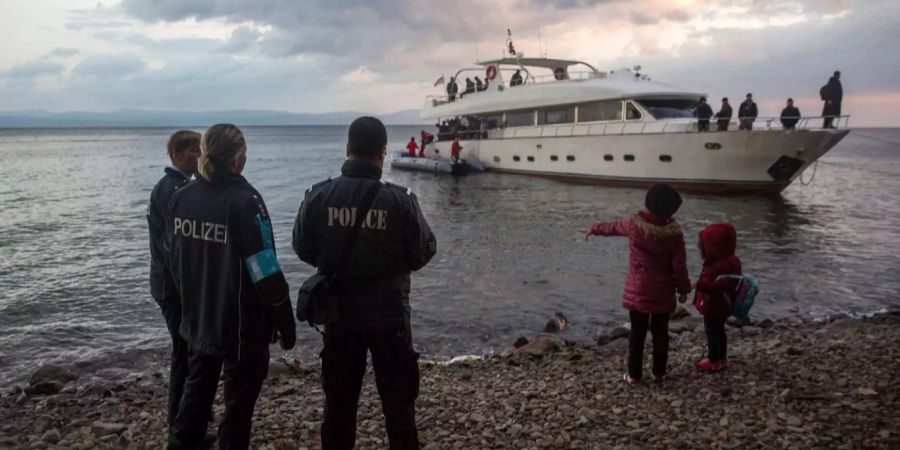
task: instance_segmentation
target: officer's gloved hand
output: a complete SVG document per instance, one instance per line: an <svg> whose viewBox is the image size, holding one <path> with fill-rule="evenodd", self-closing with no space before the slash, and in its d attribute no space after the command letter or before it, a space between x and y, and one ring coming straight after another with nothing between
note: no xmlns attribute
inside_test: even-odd
<svg viewBox="0 0 900 450"><path fill-rule="evenodd" d="M274 312L274 319L275 325L279 339L280 346L285 350L290 350L295 346L296 340L296 326L293 313L289 302L284 303L288 306L285 308L277 308Z"/></svg>

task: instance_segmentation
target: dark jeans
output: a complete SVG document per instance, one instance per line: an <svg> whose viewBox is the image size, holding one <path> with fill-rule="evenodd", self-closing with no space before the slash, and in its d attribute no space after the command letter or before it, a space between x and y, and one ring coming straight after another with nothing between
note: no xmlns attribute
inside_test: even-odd
<svg viewBox="0 0 900 450"><path fill-rule="evenodd" d="M172 425L177 414L183 390L184 384L189 372L188 363L188 349L186 343L179 333L179 329L181 322L181 308L179 298L158 302L166 323L172 342L172 350L170 364L168 411L167 424Z"/></svg>
<svg viewBox="0 0 900 450"><path fill-rule="evenodd" d="M359 397L367 361L367 352L371 352L377 388L382 403L390 449L419 449L415 417L415 403L419 389L418 353L413 350L408 326L401 326L366 332L352 332L326 326L322 355L322 382L326 400L322 430L322 445L324 450L341 449L353 449L356 438L356 419Z"/></svg>
<svg viewBox="0 0 900 450"><path fill-rule="evenodd" d="M705 132L709 131L710 127L710 123L709 120L699 120L698 123L698 131L701 132Z"/></svg>
<svg viewBox="0 0 900 450"><path fill-rule="evenodd" d="M704 324L708 345L708 359L713 362L719 362L727 359L727 337L725 329L726 319L720 319L704 318Z"/></svg>
<svg viewBox="0 0 900 450"><path fill-rule="evenodd" d="M823 121L823 128L835 128L833 124L834 118L836 117L832 116L826 116Z"/></svg>
<svg viewBox="0 0 900 450"><path fill-rule="evenodd" d="M629 337L628 368L628 373L631 378L638 380L642 379L643 355L644 345L648 328L650 329L652 336L653 358L652 373L656 376L661 376L666 374L669 341L668 328L669 314L649 314L633 311L629 311L631 326Z"/></svg>
<svg viewBox="0 0 900 450"><path fill-rule="evenodd" d="M727 131L730 123L730 119L724 119L722 120L718 120L717 123L717 131Z"/></svg>
<svg viewBox="0 0 900 450"><path fill-rule="evenodd" d="M740 124L739 129L742 130L752 130L753 128L754 119L740 119Z"/></svg>
<svg viewBox="0 0 900 450"><path fill-rule="evenodd" d="M184 392L176 419L170 428L168 449L196 449L203 443L212 406L218 386L220 373L224 372L224 393L225 411L218 429L219 449L248 449L250 440L252 416L263 382L267 375L269 358L268 343L262 343L252 351L245 352L240 361L220 358L198 352L191 352L189 358L190 373L184 387Z"/></svg>

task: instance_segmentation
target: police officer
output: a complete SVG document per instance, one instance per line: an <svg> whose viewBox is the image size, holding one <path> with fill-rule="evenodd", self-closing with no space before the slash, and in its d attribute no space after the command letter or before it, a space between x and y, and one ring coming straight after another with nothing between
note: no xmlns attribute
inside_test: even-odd
<svg viewBox="0 0 900 450"><path fill-rule="evenodd" d="M197 160L200 154L200 134L189 130L182 130L173 134L168 141L167 150L172 166L165 168L164 175L153 188L148 206L147 217L149 228L151 261L150 276L150 285L151 295L159 306L166 323L172 342L172 350L170 364L169 391L167 424L171 425L177 413L184 383L188 373L187 354L187 345L178 332L181 322L181 306L177 291L171 282L171 278L163 275L165 269L163 245L163 236L165 228L167 208L170 200L178 189L185 185L197 171Z"/></svg>
<svg viewBox="0 0 900 450"><path fill-rule="evenodd" d="M322 382L326 400L322 430L322 445L325 450L354 448L356 436L356 415L362 380L366 370L367 352L371 352L377 387L381 399L391 449L416 449L418 444L415 416L415 402L419 386L418 355L413 349L410 331L410 273L425 266L436 252L436 240L420 210L416 197L407 188L380 181L386 151L387 133L382 123L373 117L359 117L349 127L347 158L341 169L343 175L317 184L307 191L296 220L293 235L293 247L300 259L316 267L323 273L336 274L339 320L325 327L322 357ZM345 243L357 220L363 220L357 239L343 268L336 267ZM378 189L369 212L363 217L356 217L356 212L366 207L360 204L370 189Z"/></svg>
<svg viewBox="0 0 900 450"><path fill-rule="evenodd" d="M237 126L221 123L208 129L203 136L198 167L200 178L179 190L169 205L166 244L169 264L174 284L181 294L183 318L180 331L190 350L189 371L178 413L169 433L169 449L193 449L198 447L204 436L209 414L217 389L220 374L224 369L224 394L225 410L218 432L219 448L247 449L249 445L252 414L268 370L269 352L268 345L274 335L278 335L283 349L293 348L296 337L287 284L276 257L270 218L261 195L240 175L247 160L245 139Z"/></svg>

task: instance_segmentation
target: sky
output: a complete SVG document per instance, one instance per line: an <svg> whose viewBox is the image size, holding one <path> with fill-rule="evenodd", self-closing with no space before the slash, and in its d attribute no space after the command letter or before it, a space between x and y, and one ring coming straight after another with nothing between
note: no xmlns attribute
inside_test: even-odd
<svg viewBox="0 0 900 450"><path fill-rule="evenodd" d="M796 0L630 0L443 0L142 0L102 1L0 0L0 30L0 110L97 111L128 109L196 111L259 109L301 112L359 111L380 114L422 107L426 95L441 94L434 81L478 60L502 56L508 27L518 50L529 56L581 59L604 71L640 65L644 75L710 95L716 108L722 95L735 100L752 91L763 115L777 115L787 97L793 97L804 115L821 114L818 91L834 70L841 70L845 96L843 114L852 114L852 126L900 126L900 0Z"/></svg>

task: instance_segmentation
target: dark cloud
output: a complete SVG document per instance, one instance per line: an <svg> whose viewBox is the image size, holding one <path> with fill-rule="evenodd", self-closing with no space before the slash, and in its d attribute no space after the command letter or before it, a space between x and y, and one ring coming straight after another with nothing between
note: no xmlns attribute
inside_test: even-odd
<svg viewBox="0 0 900 450"><path fill-rule="evenodd" d="M48 53L48 57L52 57L65 58L76 55L78 52L78 50L73 48L57 48Z"/></svg>
<svg viewBox="0 0 900 450"><path fill-rule="evenodd" d="M66 69L62 64L44 59L41 59L16 66L8 70L4 74L6 77L20 79L27 79L40 76L53 75L59 75Z"/></svg>
<svg viewBox="0 0 900 450"><path fill-rule="evenodd" d="M693 18L689 12L682 10L673 9L663 13L662 17L670 21L675 22L688 22Z"/></svg>
<svg viewBox="0 0 900 450"><path fill-rule="evenodd" d="M260 32L253 28L248 26L240 26L234 30L225 44L219 49L226 52L241 52L255 46L262 36Z"/></svg>
<svg viewBox="0 0 900 450"><path fill-rule="evenodd" d="M658 23L659 19L658 16L639 11L632 11L630 14L630 22L636 25L650 25Z"/></svg>
<svg viewBox="0 0 900 450"><path fill-rule="evenodd" d="M145 69L147 65L139 56L127 55L117 55L95 56L85 59L73 68L73 77L92 77L100 79L112 79L125 77L139 73Z"/></svg>

